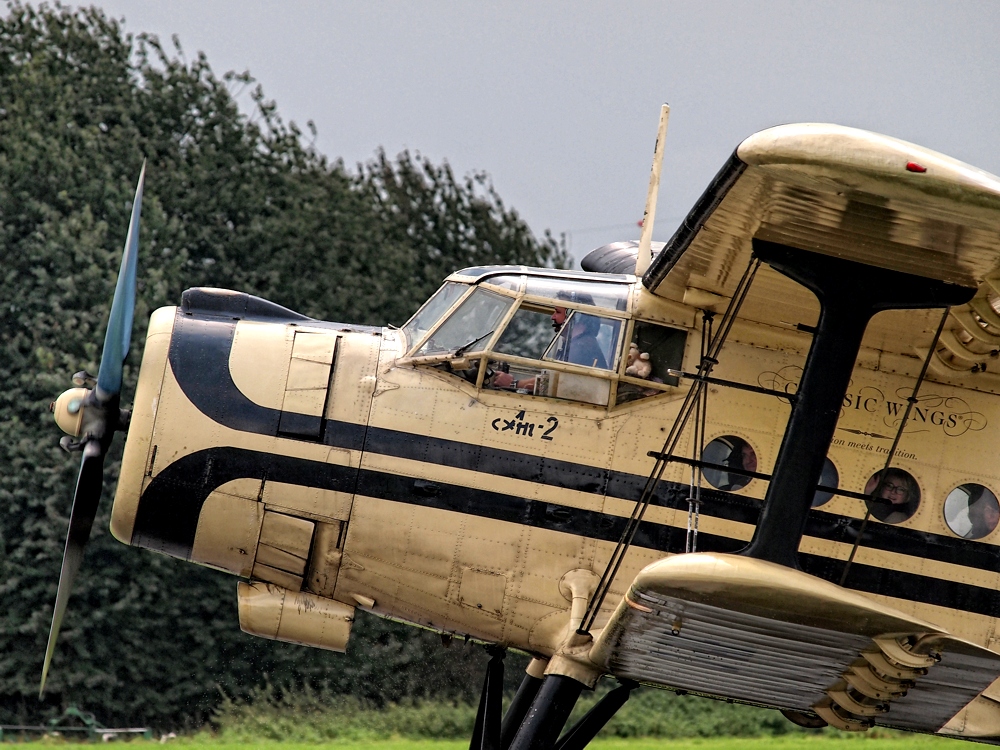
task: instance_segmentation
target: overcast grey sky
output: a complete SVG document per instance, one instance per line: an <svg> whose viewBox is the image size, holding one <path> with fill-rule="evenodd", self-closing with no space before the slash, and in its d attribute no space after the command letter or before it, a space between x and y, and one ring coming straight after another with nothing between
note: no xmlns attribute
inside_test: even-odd
<svg viewBox="0 0 1000 750"><path fill-rule="evenodd" d="M316 122L319 150L350 165L369 159L380 145L392 155L406 148L450 162L458 173L486 169L506 204L517 208L536 232L567 233L576 258L606 241L636 238L644 201L660 102L672 104L655 237L665 240L737 144L756 130L785 122L826 121L869 129L919 143L998 174L1000 168L1000 3L994 1L826 2L526 2L255 2L251 0L105 0L101 5L114 17L125 17L127 31L178 35L189 57L202 49L217 72L250 69L287 120Z"/></svg>

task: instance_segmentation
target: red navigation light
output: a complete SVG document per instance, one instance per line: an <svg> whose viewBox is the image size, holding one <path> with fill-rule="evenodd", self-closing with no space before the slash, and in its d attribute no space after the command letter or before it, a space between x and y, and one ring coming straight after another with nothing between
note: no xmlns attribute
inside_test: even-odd
<svg viewBox="0 0 1000 750"><path fill-rule="evenodd" d="M906 170L911 172L918 173L925 173L928 169L922 165L911 161L906 163Z"/></svg>

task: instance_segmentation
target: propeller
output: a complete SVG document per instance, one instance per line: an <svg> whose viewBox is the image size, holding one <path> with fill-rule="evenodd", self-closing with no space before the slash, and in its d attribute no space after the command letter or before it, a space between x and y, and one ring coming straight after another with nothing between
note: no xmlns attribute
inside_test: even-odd
<svg viewBox="0 0 1000 750"><path fill-rule="evenodd" d="M44 659L39 695L41 699L63 618L98 508L102 490L104 459L116 431L126 431L130 414L119 409L124 362L129 350L135 303L140 213L146 164L144 160L139 177L119 273L110 313L98 374L96 379L84 372L74 374L73 381L78 387L66 391L51 405L57 424L68 434L59 441L65 450L82 452L82 457L75 490L50 631Z"/></svg>

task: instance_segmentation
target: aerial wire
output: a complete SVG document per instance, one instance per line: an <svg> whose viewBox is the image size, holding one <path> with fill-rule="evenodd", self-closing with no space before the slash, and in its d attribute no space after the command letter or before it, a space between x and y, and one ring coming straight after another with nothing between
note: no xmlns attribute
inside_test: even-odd
<svg viewBox="0 0 1000 750"><path fill-rule="evenodd" d="M706 354L699 364L698 376L687 394L641 493L626 524L585 613L578 633L588 633L592 627L628 550L638 530L645 512L652 500L656 489L693 412L699 408L702 390L708 386L705 381L718 361L718 357L752 284L760 264L759 258L752 256L735 290Z"/></svg>

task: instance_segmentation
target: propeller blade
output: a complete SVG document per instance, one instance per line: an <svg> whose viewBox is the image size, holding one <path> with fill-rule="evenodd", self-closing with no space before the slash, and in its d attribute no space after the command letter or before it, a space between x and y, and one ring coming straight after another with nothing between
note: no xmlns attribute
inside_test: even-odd
<svg viewBox="0 0 1000 750"><path fill-rule="evenodd" d="M144 159L137 186L124 251L111 309L97 380L98 395L103 399L121 392L123 364L129 350L135 304L140 215L146 163Z"/></svg>
<svg viewBox="0 0 1000 750"><path fill-rule="evenodd" d="M89 440L84 448L71 513L51 626L44 661L39 694L41 698L63 617L65 613L73 585L81 564L84 552L97 511L102 490L104 453L98 440Z"/></svg>

